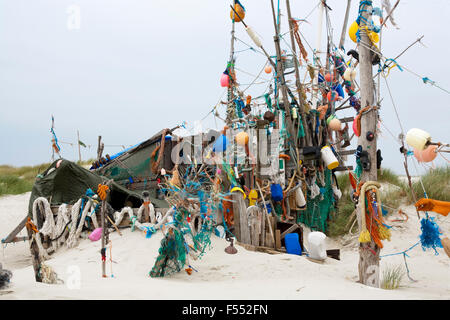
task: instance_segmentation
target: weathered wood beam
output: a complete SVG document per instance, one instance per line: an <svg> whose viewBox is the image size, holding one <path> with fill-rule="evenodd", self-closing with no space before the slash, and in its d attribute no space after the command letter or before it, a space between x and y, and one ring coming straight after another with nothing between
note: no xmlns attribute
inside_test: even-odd
<svg viewBox="0 0 450 320"><path fill-rule="evenodd" d="M18 225L6 238L1 240L2 243L6 243L17 242L13 240L15 239L17 234L24 228L28 218L28 214Z"/></svg>

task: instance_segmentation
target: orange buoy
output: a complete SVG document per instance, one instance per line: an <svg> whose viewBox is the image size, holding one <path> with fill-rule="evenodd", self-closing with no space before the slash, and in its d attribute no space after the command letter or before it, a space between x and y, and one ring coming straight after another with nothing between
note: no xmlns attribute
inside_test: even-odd
<svg viewBox="0 0 450 320"><path fill-rule="evenodd" d="M246 132L242 131L243 132L239 132L235 137L236 141L238 145L244 146L248 144L249 138L248 134Z"/></svg>
<svg viewBox="0 0 450 320"><path fill-rule="evenodd" d="M325 76L325 81L328 82L332 82L333 80L333 75L331 73L327 73Z"/></svg>
<svg viewBox="0 0 450 320"><path fill-rule="evenodd" d="M269 64L268 66L266 66L264 70L266 74L268 74L272 73L272 68Z"/></svg>
<svg viewBox="0 0 450 320"><path fill-rule="evenodd" d="M430 162L434 160L437 156L437 151L436 153L437 146L435 145L431 145L429 146L423 150L414 149L414 155L416 159L420 162Z"/></svg>
<svg viewBox="0 0 450 320"><path fill-rule="evenodd" d="M327 98L329 102L336 101L337 101L339 96L337 92L335 91L329 91L327 95Z"/></svg>
<svg viewBox="0 0 450 320"><path fill-rule="evenodd" d="M336 131L337 131L341 130L341 127L342 125L340 120L336 118L335 118L331 120L330 121L328 125L331 130Z"/></svg>
<svg viewBox="0 0 450 320"><path fill-rule="evenodd" d="M234 10L237 12L237 16L236 14L232 9L230 12L230 18L233 19L234 17L235 22L238 22L243 21L241 20L245 18L245 12L243 8L238 4L237 3L234 7Z"/></svg>

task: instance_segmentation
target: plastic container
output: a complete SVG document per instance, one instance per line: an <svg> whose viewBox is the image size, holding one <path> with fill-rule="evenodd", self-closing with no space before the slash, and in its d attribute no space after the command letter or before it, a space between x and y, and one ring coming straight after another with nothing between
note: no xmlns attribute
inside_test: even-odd
<svg viewBox="0 0 450 320"><path fill-rule="evenodd" d="M406 143L416 149L421 150L425 149L426 144L430 141L431 141L431 137L429 133L420 129L414 128L412 128L407 132L406 137Z"/></svg>
<svg viewBox="0 0 450 320"><path fill-rule="evenodd" d="M339 166L339 163L337 159L329 146L325 146L321 149L321 153L322 159L326 165L328 169L332 170L333 169Z"/></svg>
<svg viewBox="0 0 450 320"><path fill-rule="evenodd" d="M326 235L325 234L321 232L315 231L316 232L312 232L308 235L309 251L309 257L316 260L325 260L327 256L325 244Z"/></svg>
<svg viewBox="0 0 450 320"><path fill-rule="evenodd" d="M286 251L289 255L290 254L302 255L302 251L299 240L299 237L297 233L290 233L285 236L285 243Z"/></svg>

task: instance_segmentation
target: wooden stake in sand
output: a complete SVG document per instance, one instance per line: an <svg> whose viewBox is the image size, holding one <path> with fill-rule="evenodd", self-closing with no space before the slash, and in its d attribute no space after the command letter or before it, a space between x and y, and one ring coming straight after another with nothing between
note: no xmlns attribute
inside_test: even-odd
<svg viewBox="0 0 450 320"><path fill-rule="evenodd" d="M103 185L99 183L97 193L99 196L102 202L101 207L101 225L102 231L101 246L102 268L102 277L106 278L106 246L105 246L107 242L106 239L107 235L106 234L106 225L105 221L106 211L106 201L107 193L109 190L108 183Z"/></svg>

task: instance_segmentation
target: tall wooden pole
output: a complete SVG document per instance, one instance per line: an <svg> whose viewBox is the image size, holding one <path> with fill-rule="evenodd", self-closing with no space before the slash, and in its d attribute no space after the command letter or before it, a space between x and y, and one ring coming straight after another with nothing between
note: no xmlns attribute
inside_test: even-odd
<svg viewBox="0 0 450 320"><path fill-rule="evenodd" d="M282 94L283 105L285 110L286 127L289 135L289 140L293 141L293 146L296 147L297 145L296 136L295 134L291 117L290 106L287 89L285 81L283 65L281 59L281 50L279 40L279 32L278 27L273 0L271 0L272 11L275 30L274 40L277 58L276 70L277 74L277 81L280 86L280 90Z"/></svg>
<svg viewBox="0 0 450 320"><path fill-rule="evenodd" d="M344 21L339 44L339 49L343 48L347 29L349 14L350 9L351 5L351 0L347 0L347 6Z"/></svg>
<svg viewBox="0 0 450 320"><path fill-rule="evenodd" d="M102 137L100 136L98 136L98 141L97 156L97 160L100 160L101 159L104 148L104 143L101 142Z"/></svg>
<svg viewBox="0 0 450 320"><path fill-rule="evenodd" d="M291 43L291 47L294 54L295 74L297 91L298 95L298 99L300 103L300 108L301 120L304 128L306 128L306 109L304 104L305 102L303 98L304 90L301 83L300 79L299 68L299 64L295 42L294 31L294 25L292 19L290 4L290 0L286 0L286 4L289 23L290 35ZM309 137L309 131L305 129L305 138L307 146L312 144Z"/></svg>
<svg viewBox="0 0 450 320"><path fill-rule="evenodd" d="M324 7L323 0L320 1L319 8L318 24L317 31L316 46L313 53L313 59L315 68L315 72L313 81L312 92L312 108L317 110L318 94L319 90L318 85L318 79L320 64L321 43L322 33L323 17Z"/></svg>
<svg viewBox="0 0 450 320"><path fill-rule="evenodd" d="M374 86L372 64L372 53L369 48L372 46L364 27L372 21L372 1L368 1L362 11L361 16L366 19L360 19L360 30L359 61L361 88L361 108L369 107L374 107ZM376 109L372 108L361 116L361 132L357 143L361 145L363 150L368 152L371 165L369 170L363 169L361 177L362 182L377 180L377 156L376 158L377 145L376 126L378 118L378 113ZM368 243L360 243L359 254L360 254L359 265L359 278L361 283L367 285L374 287L379 287L379 260L380 248L372 241ZM374 140L370 141L365 137L368 131L372 131L375 135ZM360 212L359 217L365 220L366 212ZM360 7L364 1L360 0Z"/></svg>
<svg viewBox="0 0 450 320"><path fill-rule="evenodd" d="M81 154L80 141L79 130L77 130L77 142L78 146L79 160L81 164Z"/></svg>
<svg viewBox="0 0 450 320"><path fill-rule="evenodd" d="M233 119L234 112L233 105L234 95L233 90L233 86L231 85L228 88L227 114L226 119L227 124L230 124ZM231 36L230 55L229 62L230 66L229 70L230 70L232 74L234 71L234 53L235 31L235 13L232 9L233 13L232 25ZM233 0L233 8L234 8L236 4L236 0ZM231 84L232 78L230 74L230 84Z"/></svg>
<svg viewBox="0 0 450 320"><path fill-rule="evenodd" d="M102 277L106 277L106 261L104 257L106 253L106 232L105 228L106 224L105 222L106 208L106 201L102 199L101 210L101 226L102 230L101 247L103 252L102 253Z"/></svg>

